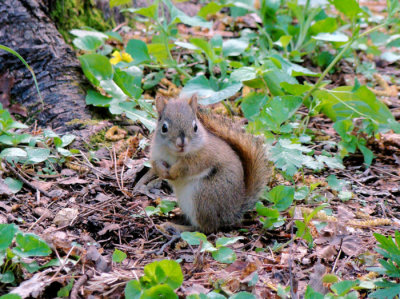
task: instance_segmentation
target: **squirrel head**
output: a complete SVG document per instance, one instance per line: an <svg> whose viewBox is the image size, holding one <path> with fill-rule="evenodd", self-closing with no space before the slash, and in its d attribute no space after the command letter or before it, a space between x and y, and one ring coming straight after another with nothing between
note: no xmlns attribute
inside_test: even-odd
<svg viewBox="0 0 400 299"><path fill-rule="evenodd" d="M172 154L178 156L184 156L190 153L192 153L202 148L207 134L205 129L197 118L196 116L197 108L197 96L193 95L189 100L179 99L172 99L167 101L165 98L159 97L156 98L156 106L158 114L158 120L155 133L158 142L162 145Z"/></svg>

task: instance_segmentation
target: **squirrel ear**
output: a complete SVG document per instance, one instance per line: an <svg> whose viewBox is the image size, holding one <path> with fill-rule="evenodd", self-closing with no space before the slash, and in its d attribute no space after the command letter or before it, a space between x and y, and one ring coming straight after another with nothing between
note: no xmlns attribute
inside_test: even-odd
<svg viewBox="0 0 400 299"><path fill-rule="evenodd" d="M198 99L197 94L193 94L189 100L188 103L191 107L194 113L196 114L198 105L197 101Z"/></svg>
<svg viewBox="0 0 400 299"><path fill-rule="evenodd" d="M161 114L165 107L167 103L167 100L163 97L159 95L157 95L156 98L156 107L158 114L158 115L162 115Z"/></svg>

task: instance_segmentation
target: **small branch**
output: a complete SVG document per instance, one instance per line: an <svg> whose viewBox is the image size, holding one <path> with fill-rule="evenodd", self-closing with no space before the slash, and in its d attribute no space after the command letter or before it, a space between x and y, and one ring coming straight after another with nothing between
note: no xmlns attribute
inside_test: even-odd
<svg viewBox="0 0 400 299"><path fill-rule="evenodd" d="M27 180L13 167L9 163L5 161L6 166L7 170L11 171L14 175L15 175L25 184L32 189L32 190L37 191L43 194L47 197L51 199L52 197L48 192L32 184Z"/></svg>
<svg viewBox="0 0 400 299"><path fill-rule="evenodd" d="M78 299L78 292L85 282L94 275L94 271L92 270L88 270L84 275L80 277L71 290L70 299Z"/></svg>

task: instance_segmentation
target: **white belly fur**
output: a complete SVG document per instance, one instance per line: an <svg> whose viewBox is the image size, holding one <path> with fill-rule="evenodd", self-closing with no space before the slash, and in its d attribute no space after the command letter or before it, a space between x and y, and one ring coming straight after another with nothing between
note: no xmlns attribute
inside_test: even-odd
<svg viewBox="0 0 400 299"><path fill-rule="evenodd" d="M179 203L179 205L184 214L187 216L193 226L198 226L198 222L196 218L196 211L194 199L194 193L197 191L200 180L207 176L210 170L210 168L203 171L199 174L194 176L188 177L173 181L169 181L173 187L174 191Z"/></svg>

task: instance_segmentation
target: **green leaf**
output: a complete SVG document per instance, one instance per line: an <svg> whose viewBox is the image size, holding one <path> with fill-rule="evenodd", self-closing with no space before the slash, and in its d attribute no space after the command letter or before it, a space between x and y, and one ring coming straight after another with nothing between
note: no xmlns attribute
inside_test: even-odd
<svg viewBox="0 0 400 299"><path fill-rule="evenodd" d="M240 292L229 297L229 299L256 299L256 297L252 294L247 292L241 291L243 292Z"/></svg>
<svg viewBox="0 0 400 299"><path fill-rule="evenodd" d="M339 199L343 200L341 201L346 201L350 200L353 196L353 193L349 191L340 191L338 195Z"/></svg>
<svg viewBox="0 0 400 299"><path fill-rule="evenodd" d="M399 60L400 60L400 55L398 54L396 54L392 52L386 52L382 53L380 57L384 60L385 60L391 64Z"/></svg>
<svg viewBox="0 0 400 299"><path fill-rule="evenodd" d="M215 53L209 42L203 39L199 38L191 38L190 41L191 44L195 46L199 49L203 51L207 58L213 62L216 63L218 58L217 57L215 54Z"/></svg>
<svg viewBox="0 0 400 299"><path fill-rule="evenodd" d="M400 295L400 285L397 283L391 283L387 281L383 282L385 283L380 283L376 282L375 285L378 285L384 287L372 293L368 296L368 298L372 298L383 299L381 298L390 299L395 298L395 297Z"/></svg>
<svg viewBox="0 0 400 299"><path fill-rule="evenodd" d="M362 11L359 6L358 2L355 0L333 0L333 3L336 9L344 14L350 18L351 18L355 17L358 13Z"/></svg>
<svg viewBox="0 0 400 299"><path fill-rule="evenodd" d="M15 277L13 272L10 270L5 271L3 274L0 274L0 282L5 284L9 283L13 283L15 281Z"/></svg>
<svg viewBox="0 0 400 299"><path fill-rule="evenodd" d="M99 107L108 107L113 100L114 99L106 96L104 96L102 95L96 91L92 90L88 90L86 97L86 103L87 105L91 105Z"/></svg>
<svg viewBox="0 0 400 299"><path fill-rule="evenodd" d="M268 100L268 98L265 94L261 93L252 92L247 95L242 99L241 104L241 108L245 117L249 120L254 120L254 117L257 117L260 113L261 108L265 105Z"/></svg>
<svg viewBox="0 0 400 299"><path fill-rule="evenodd" d="M114 8L113 7L122 5L126 4L131 3L131 0L110 0L109 3L110 8Z"/></svg>
<svg viewBox="0 0 400 299"><path fill-rule="evenodd" d="M79 37L83 37L90 36L95 37L101 39L107 39L108 37L107 35L101 32L94 30L88 30L74 29L70 31L71 34L76 36Z"/></svg>
<svg viewBox="0 0 400 299"><path fill-rule="evenodd" d="M128 282L125 287L125 298L128 299L141 299L142 291L141 285L140 285L139 281L135 280L132 280Z"/></svg>
<svg viewBox="0 0 400 299"><path fill-rule="evenodd" d="M206 251L215 251L216 249L207 239L207 238L204 234L197 232L184 232L182 233L181 234L181 238L189 244L193 246L194 245L200 245L200 241L204 242L203 243L202 247L201 252Z"/></svg>
<svg viewBox="0 0 400 299"><path fill-rule="evenodd" d="M212 252L212 255L215 260L222 263L228 263L228 264L232 263L236 260L236 256L235 252L231 249L227 247L219 247L217 250Z"/></svg>
<svg viewBox="0 0 400 299"><path fill-rule="evenodd" d="M170 0L165 0L163 1L169 9L170 10L171 18L171 23L178 23L180 22L187 25L192 26L198 26L207 28L211 29L212 23L207 21L202 18L198 16L191 17L187 15L182 11L175 7Z"/></svg>
<svg viewBox="0 0 400 299"><path fill-rule="evenodd" d="M18 255L22 257L41 256L48 256L51 252L50 247L40 238L37 235L28 233L24 234L18 232L16 236L16 241L17 247L13 248L13 252Z"/></svg>
<svg viewBox="0 0 400 299"><path fill-rule="evenodd" d="M112 256L112 261L116 263L120 263L126 259L127 257L126 253L118 249L115 249Z"/></svg>
<svg viewBox="0 0 400 299"><path fill-rule="evenodd" d="M271 70L264 73L263 77L272 95L275 96L284 95L284 94L280 86L281 83L286 82L293 84L297 84L298 83L296 79L290 75L283 71L279 70Z"/></svg>
<svg viewBox="0 0 400 299"><path fill-rule="evenodd" d="M14 194L18 192L22 189L23 183L20 181L19 180L8 177L4 180L5 183ZM0 250L1 252L1 248Z"/></svg>
<svg viewBox="0 0 400 299"><path fill-rule="evenodd" d="M270 218L278 218L280 215L278 210L277 209L265 207L261 202L257 202L256 206L256 210L259 215L264 216Z"/></svg>
<svg viewBox="0 0 400 299"><path fill-rule="evenodd" d="M209 3L201 7L201 8L197 15L205 19L207 18L207 16L214 14L218 12L223 8L227 6L227 5L222 4L214 2L209 2Z"/></svg>
<svg viewBox="0 0 400 299"><path fill-rule="evenodd" d="M136 104L131 102L124 102L119 104L119 107L122 108L128 118L134 121L139 121L151 131L155 130L155 122L147 112L142 110L135 109Z"/></svg>
<svg viewBox="0 0 400 299"><path fill-rule="evenodd" d="M114 75L114 81L121 89L125 94L132 98L138 99L140 97L143 90L140 88L141 82L141 73L140 76L133 76L129 73L125 71L117 69L116 68Z"/></svg>
<svg viewBox="0 0 400 299"><path fill-rule="evenodd" d="M313 39L318 40L332 42L346 42L349 40L348 36L338 31L331 33L320 33L315 36L312 36Z"/></svg>
<svg viewBox="0 0 400 299"><path fill-rule="evenodd" d="M138 64L151 61L151 59L149 55L148 47L147 47L146 43L141 40L135 39L130 39L127 44L126 49L125 48L126 53L130 54L133 59L135 64Z"/></svg>
<svg viewBox="0 0 400 299"><path fill-rule="evenodd" d="M150 89L158 84L164 76L164 72L162 71L158 72L149 73L149 74L145 76L143 84L143 89L148 90L146 89Z"/></svg>
<svg viewBox="0 0 400 299"><path fill-rule="evenodd" d="M287 96L276 96L273 98L265 105L264 110L261 116L263 120L271 130L279 132L281 124L286 121L293 116L295 112L299 109L302 104L302 98L297 96L285 95Z"/></svg>
<svg viewBox="0 0 400 299"><path fill-rule="evenodd" d="M96 86L100 86L100 81L111 80L113 76L113 69L111 64L108 59L104 56L99 54L86 54L78 57L81 63L82 69L85 75L92 84Z"/></svg>
<svg viewBox="0 0 400 299"><path fill-rule="evenodd" d="M176 261L170 260L160 260L162 261L157 261L147 265L144 268L144 273L150 280L156 284L164 283L173 289L180 287L183 281L183 276L180 265ZM157 275L159 271L163 272L163 277L158 277L161 275Z"/></svg>
<svg viewBox="0 0 400 299"><path fill-rule="evenodd" d="M325 298L324 295L318 292L314 291L310 285L308 285L305 293L304 296L305 299L323 299Z"/></svg>
<svg viewBox="0 0 400 299"><path fill-rule="evenodd" d="M154 286L146 290L144 290L143 295L139 298L144 299L178 299L178 297L170 286L165 284L159 284L161 285Z"/></svg>
<svg viewBox="0 0 400 299"><path fill-rule="evenodd" d="M57 293L57 297L68 297L70 296L70 292L72 289L74 284L74 280L75 279L71 278L68 284L60 289Z"/></svg>
<svg viewBox="0 0 400 299"><path fill-rule="evenodd" d="M322 283L328 283L330 284L335 283L339 281L339 279L336 275L332 274L325 274L322 278Z"/></svg>
<svg viewBox="0 0 400 299"><path fill-rule="evenodd" d="M47 160L50 155L50 149L44 148L36 148L28 147L26 148L27 156L27 163L32 164L40 163L46 160Z"/></svg>
<svg viewBox="0 0 400 299"><path fill-rule="evenodd" d="M342 296L344 295L357 285L357 281L352 281L346 280L334 284L331 286L331 290L335 292L337 295Z"/></svg>
<svg viewBox="0 0 400 299"><path fill-rule="evenodd" d="M320 20L314 23L310 28L310 34L312 35L316 35L320 33L332 33L336 31L337 29L337 23L335 18L334 18L329 17L322 20Z"/></svg>
<svg viewBox="0 0 400 299"><path fill-rule="evenodd" d="M310 85L294 84L292 84L287 82L284 82L280 83L280 85L286 92L292 95L299 96L303 95L305 93L311 89L313 87Z"/></svg>
<svg viewBox="0 0 400 299"><path fill-rule="evenodd" d="M73 42L74 46L78 48L79 49L86 51L94 51L104 44L104 40L105 39L94 36L86 35L88 36L79 37L74 39Z"/></svg>
<svg viewBox="0 0 400 299"><path fill-rule="evenodd" d="M293 202L294 198L295 189L292 187L280 185L275 187L267 194L268 199L274 204L273 208L275 208L279 211L283 211L290 207Z"/></svg>
<svg viewBox="0 0 400 299"><path fill-rule="evenodd" d="M232 96L241 89L242 85L241 83L233 82L229 82L217 84L213 79L208 80L204 75L200 75L188 81L185 86L182 90L182 94L189 97L190 95L197 94L199 98L199 103L203 105L215 104L219 102Z"/></svg>
<svg viewBox="0 0 400 299"><path fill-rule="evenodd" d="M146 7L140 8L136 8L138 9L133 8L121 9L121 12L127 12L136 13L152 19L156 19L157 15L157 11L158 3L155 3L151 5Z"/></svg>
<svg viewBox="0 0 400 299"><path fill-rule="evenodd" d="M230 237L232 238L224 237L218 238L216 242L216 246L218 249L218 247L230 245L235 243L244 238L241 236L237 236L239 237Z"/></svg>
<svg viewBox="0 0 400 299"><path fill-rule="evenodd" d="M225 57L232 56L238 56L243 53L248 46L248 41L243 39L230 39L223 42L223 54Z"/></svg>
<svg viewBox="0 0 400 299"><path fill-rule="evenodd" d="M159 206L162 213L167 214L171 211L176 207L176 202L174 201L166 200L162 200Z"/></svg>
<svg viewBox="0 0 400 299"><path fill-rule="evenodd" d="M0 299L23 299L17 294L8 294L0 296Z"/></svg>
<svg viewBox="0 0 400 299"><path fill-rule="evenodd" d="M326 180L327 180L328 185L334 190L337 191L342 191L344 187L345 187L350 183L346 181L338 179L335 175L329 175Z"/></svg>
<svg viewBox="0 0 400 299"><path fill-rule="evenodd" d="M27 158L27 152L19 148L5 148L0 154L0 158L10 160L18 161Z"/></svg>
<svg viewBox="0 0 400 299"><path fill-rule="evenodd" d="M257 78L257 74L255 68L251 67L241 67L241 68L234 70L231 74L231 80L237 82L241 82L255 79Z"/></svg>

